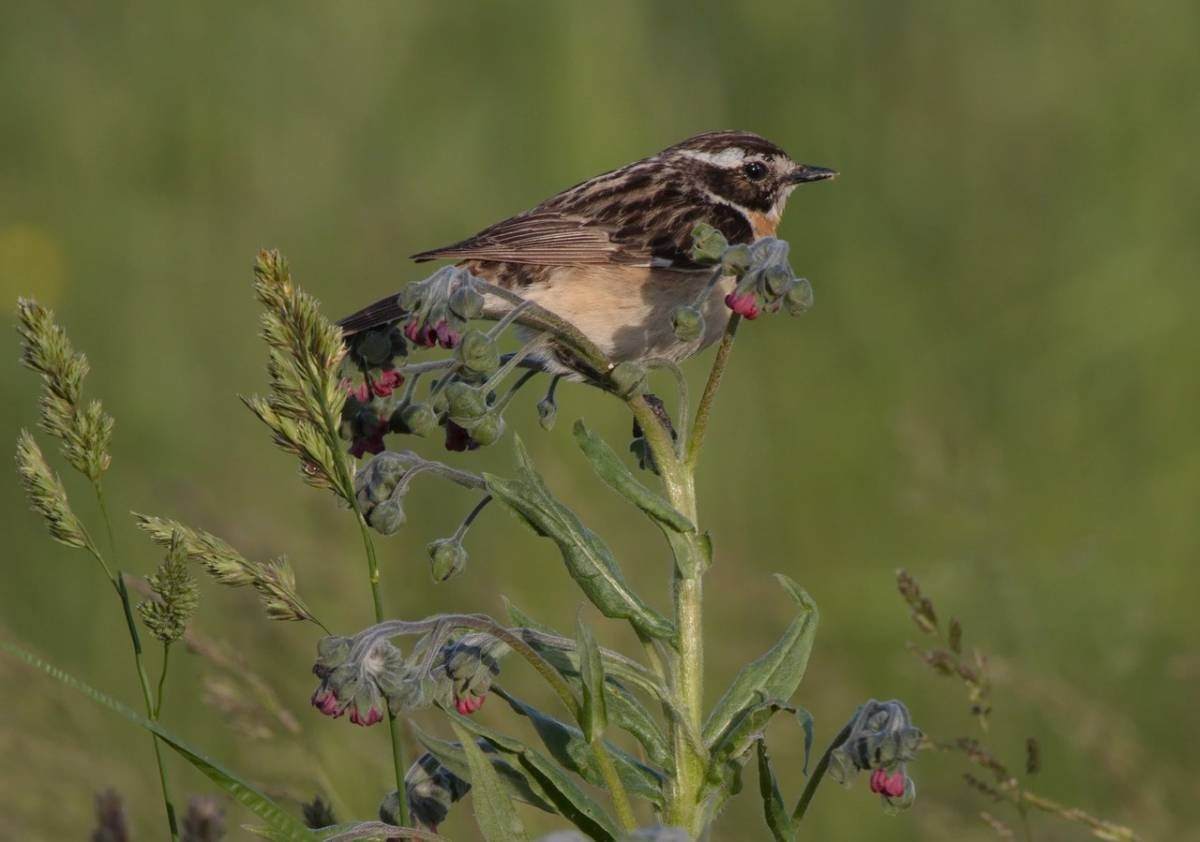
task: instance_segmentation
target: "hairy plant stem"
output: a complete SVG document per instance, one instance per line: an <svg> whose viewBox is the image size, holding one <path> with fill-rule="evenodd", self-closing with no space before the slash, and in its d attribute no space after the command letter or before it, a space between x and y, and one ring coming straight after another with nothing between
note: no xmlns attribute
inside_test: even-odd
<svg viewBox="0 0 1200 842"><path fill-rule="evenodd" d="M731 315L717 350L713 365L697 408L695 420L689 437L684 459L690 470L695 468L706 431L713 401L720 385L740 322L742 317L736 313Z"/></svg>
<svg viewBox="0 0 1200 842"><path fill-rule="evenodd" d="M91 545L88 549L101 565L121 601L130 639L147 717L154 721L158 720L158 711L153 699L150 682L145 666L141 642L123 574L119 569L114 572L97 548ZM159 738L152 734L152 740L156 761L164 807L168 822L170 838L173 842L178 839L178 828L175 810L170 797L168 778L163 759ZM106 530L110 553L115 554L115 544L114 535L102 487L99 481L93 481L93 488ZM160 680L160 699L162 683L165 678L167 664L164 659L162 676Z"/></svg>
<svg viewBox="0 0 1200 842"><path fill-rule="evenodd" d="M404 782L407 764L406 755L400 731L396 724L395 716L388 710L387 720L392 751L393 767L396 786L399 794L400 824L406 826L410 823L409 808ZM366 521L355 503L355 513L367 558L375 621L379 623L383 621L383 608L378 561L373 541L370 535Z"/></svg>

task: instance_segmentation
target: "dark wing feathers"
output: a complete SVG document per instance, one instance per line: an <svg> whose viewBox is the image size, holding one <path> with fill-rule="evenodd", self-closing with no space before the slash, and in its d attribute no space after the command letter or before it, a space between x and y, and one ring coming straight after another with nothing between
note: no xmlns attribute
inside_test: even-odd
<svg viewBox="0 0 1200 842"><path fill-rule="evenodd" d="M613 240L613 228L584 218L555 211L539 211L535 210L500 222L461 242L413 255L413 259L419 262L437 259L462 259L515 262L542 265L622 263L633 265L649 265L649 254L639 255Z"/></svg>

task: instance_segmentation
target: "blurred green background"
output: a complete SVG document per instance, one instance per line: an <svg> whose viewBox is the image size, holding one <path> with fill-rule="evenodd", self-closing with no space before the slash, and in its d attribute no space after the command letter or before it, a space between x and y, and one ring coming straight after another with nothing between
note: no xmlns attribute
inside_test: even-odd
<svg viewBox="0 0 1200 842"><path fill-rule="evenodd" d="M31 294L55 308L95 368L86 386L119 420L109 489L115 509L169 514L222 535L253 558L288 553L310 602L336 629L358 630L370 616L364 564L353 526L328 495L306 489L236 397L265 385L249 271L258 247L281 247L299 279L338 316L423 274L405 255L463 237L568 185L708 128L750 128L844 177L796 193L782 227L797 271L813 279L818 305L804 320L764 319L745 330L718 406L700 481L701 511L718 544L708 591L709 696L714 700L739 665L767 648L790 618L789 601L769 575L780 570L803 582L823 608L819 642L798 700L814 712L822 745L864 697L904 697L925 729L941 737L974 733L961 687L929 674L904 648L917 634L893 588L893 570L904 566L992 658L996 683L992 746L1018 768L1026 735L1041 740L1045 768L1032 784L1044 794L1135 826L1149 838L1199 839L1197 747L1200 425L1193 315L1200 307L1200 169L1193 164L1200 127L1200 8L1193 2L515 3L8 3L0 39L0 298ZM266 622L251 595L205 584L198 629L233 646L295 712L297 734L267 734L212 706L212 664L191 654L177 659L164 715L169 724L283 798L318 792L323 768L347 811L369 818L390 782L385 735L325 720L309 708L314 630ZM50 680L0 658L7 698L0 719L0 838L85 838L95 790L111 786L126 794L138 840L163 836L150 745L144 734ZM94 563L47 540L13 480L0 485L6 548L0 598L0 632L140 707L120 612ZM448 608L500 613L502 593L551 624L569 629L580 601L552 549L492 510L475 526L468 574L438 587L429 581L424 543L450 532L472 499L432 482L417 483L404 532L382 544L388 613L412 618ZM593 479L570 439L569 423L581 415L622 448L629 423L615 404L568 387L552 434L538 430L531 397L509 416L552 483L616 549L631 580L664 605L666 569L660 538ZM921 792L916 810L886 818L864 786L820 793L806 839L991 839L978 811L1014 818L963 785L961 757L926 754L914 770ZM35 422L35 378L19 368L13 335L0 374L0 440ZM765 838L752 787L720 818L715 840ZM791 799L801 789L799 728L778 722L771 738ZM159 554L123 520L118 534L124 568L148 573ZM1035 816L1035 839L1084 839L1083 831ZM469 810L455 810L443 831L456 840L477 838ZM503 471L512 459L505 443L462 461ZM177 792L208 792L206 782L171 757ZM629 646L624 629L605 623L602 640ZM78 510L92 517L84 487L70 480ZM232 839L252 816L231 807ZM551 703L529 678L526 695Z"/></svg>

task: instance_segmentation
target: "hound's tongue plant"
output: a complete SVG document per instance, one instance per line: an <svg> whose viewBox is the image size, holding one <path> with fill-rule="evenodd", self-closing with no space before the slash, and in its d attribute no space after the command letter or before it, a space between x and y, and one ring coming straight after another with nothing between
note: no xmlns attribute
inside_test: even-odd
<svg viewBox="0 0 1200 842"><path fill-rule="evenodd" d="M911 807L916 790L908 769L921 736L901 702L864 702L821 757L811 776L799 769L776 773L766 741L803 741L806 755L816 734L812 715L795 703L815 638L819 615L813 599L790 577L780 574L778 601L794 614L775 645L739 670L713 708L704 709L704 575L719 557L700 517L694 479L716 397L741 320L785 311L797 315L812 306L812 286L791 271L786 242L770 238L733 247L710 225L695 229L693 261L712 268L706 288L666 317L680 339L694 340L705 332L703 306L722 279L732 279L728 319L702 394L693 407L684 374L669 360L615 364L561 318L460 268L446 268L411 286L398 298L405 314L394 324L352 337L348 346L274 251L260 254L255 283L268 350L269 393L244 399L280 448L297 459L304 482L333 493L357 528L375 613L359 632L331 635L299 595L294 572L283 559L254 563L216 536L158 516L139 515L137 524L168 553L141 617L166 648L183 633L196 602L186 564L193 561L220 583L257 590L271 618L302 621L324 632L316 641L312 708L330 717L388 731L395 785L380 787L379 819L311 830L257 790L180 743L156 721L161 709L148 695L146 718L120 707L265 820L262 834L278 839L437 838L438 827L466 797L488 842L527 839L516 801L556 814L585 839L698 839L705 835L728 800L741 791L744 768L754 759L767 828L775 840L797 839L809 804L826 772L847 785L862 771L888 811ZM375 538L421 526L405 520L405 495L438 478L475 496L457 530L428 544L432 578L439 582L465 573L470 545L478 563L487 561L486 543L471 541L480 513L501 507L557 548L568 578L591 605L569 635L548 628L511 605L503 621L481 613L441 613L418 619L389 619ZM659 563L669 595L670 611L633 590L613 549L558 498L520 437L506 435L505 411L548 352L580 374L586 386L601 390L634 419L636 461L625 458L578 419L572 437L599 480L663 533ZM87 367L45 310L21 303L26 360L46 381L42 429L63 441L63 456L99 488L113 424L97 405L82 405L78 388ZM30 436L23 433L17 459L31 502L58 540L94 554L129 608L123 585L68 504L66 493ZM505 445L516 454L512 471L479 474L465 455L457 466L393 446L407 435L420 443L440 430L450 452ZM642 646L636 658L599 646L590 623L598 616L630 627ZM424 752L410 766L402 718L416 710L436 711L448 726L440 735L412 728ZM678 391L672 412L647 390L647 368L668 370ZM531 676L550 685L557 707L545 711L523 700L518 687ZM541 427L552 430L558 412L555 377L537 405ZM785 806L784 787L795 789L808 777L794 808ZM328 809L305 809L309 821L333 821ZM144 680L137 632L130 614L130 633ZM531 724L536 743L511 736ZM398 586L416 571L392 569Z"/></svg>

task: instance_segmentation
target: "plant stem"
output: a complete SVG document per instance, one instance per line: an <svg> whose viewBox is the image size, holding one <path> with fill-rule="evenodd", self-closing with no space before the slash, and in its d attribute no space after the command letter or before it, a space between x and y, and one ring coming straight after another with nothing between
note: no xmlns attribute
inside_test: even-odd
<svg viewBox="0 0 1200 842"><path fill-rule="evenodd" d="M689 469L694 469L697 462L707 427L713 401L720 385L740 322L742 317L736 313L731 315L717 350L711 370L699 403L687 447L684 459Z"/></svg>
<svg viewBox="0 0 1200 842"><path fill-rule="evenodd" d="M395 717L389 709L387 719L392 752L394 777L397 789L400 812L400 824L406 826L410 823L409 807L404 782L407 764L401 733L395 722ZM367 558L374 613L376 623L383 622L383 606L380 585L380 574L375 548L364 517L355 505L356 516Z"/></svg>
<svg viewBox="0 0 1200 842"><path fill-rule="evenodd" d="M140 638L133 615L128 593L122 573L118 571L114 585L121 600L134 653L135 662L147 715L153 722L158 720L153 704L149 679L145 668ZM158 736L152 737L165 811L167 815L170 837L173 842L179 838L175 811L170 798L168 780Z"/></svg>
<svg viewBox="0 0 1200 842"><path fill-rule="evenodd" d="M163 703L165 682L168 670L170 643L163 643L163 655L160 676L158 684L154 709L154 719L157 720L161 713Z"/></svg>
<svg viewBox="0 0 1200 842"><path fill-rule="evenodd" d="M844 742L849 736L854 720L852 719L842 729L826 749L809 779L792 815L793 822L798 822L803 819L809 805L827 770L832 752Z"/></svg>
<svg viewBox="0 0 1200 842"><path fill-rule="evenodd" d="M699 804L707 759L688 736L689 731L699 733L702 725L704 656L702 620L703 574L707 559L698 539L686 541L686 558L673 565L672 585L677 655L672 689L684 718L683 723L672 720L671 729L676 776L669 782L663 823L681 827L697 838L702 832L703 812ZM669 501L682 514L694 523L698 523L694 481L694 464L680 458L666 429L640 395L629 402L649 445ZM706 396L709 402L720 376L710 375Z"/></svg>
<svg viewBox="0 0 1200 842"><path fill-rule="evenodd" d="M114 573L97 548L89 547L91 553L97 558L121 600L147 715L152 721L157 721L158 713L152 697L148 675L145 666L140 638L123 574L119 569ZM168 822L170 838L173 842L178 839L178 830L174 806L170 798L168 779L158 737L152 734L152 740L164 806ZM92 485L105 526L110 553L115 556L116 548L113 529L101 483L97 479ZM159 697L161 701L162 683L165 679L167 665L165 659L159 685Z"/></svg>

